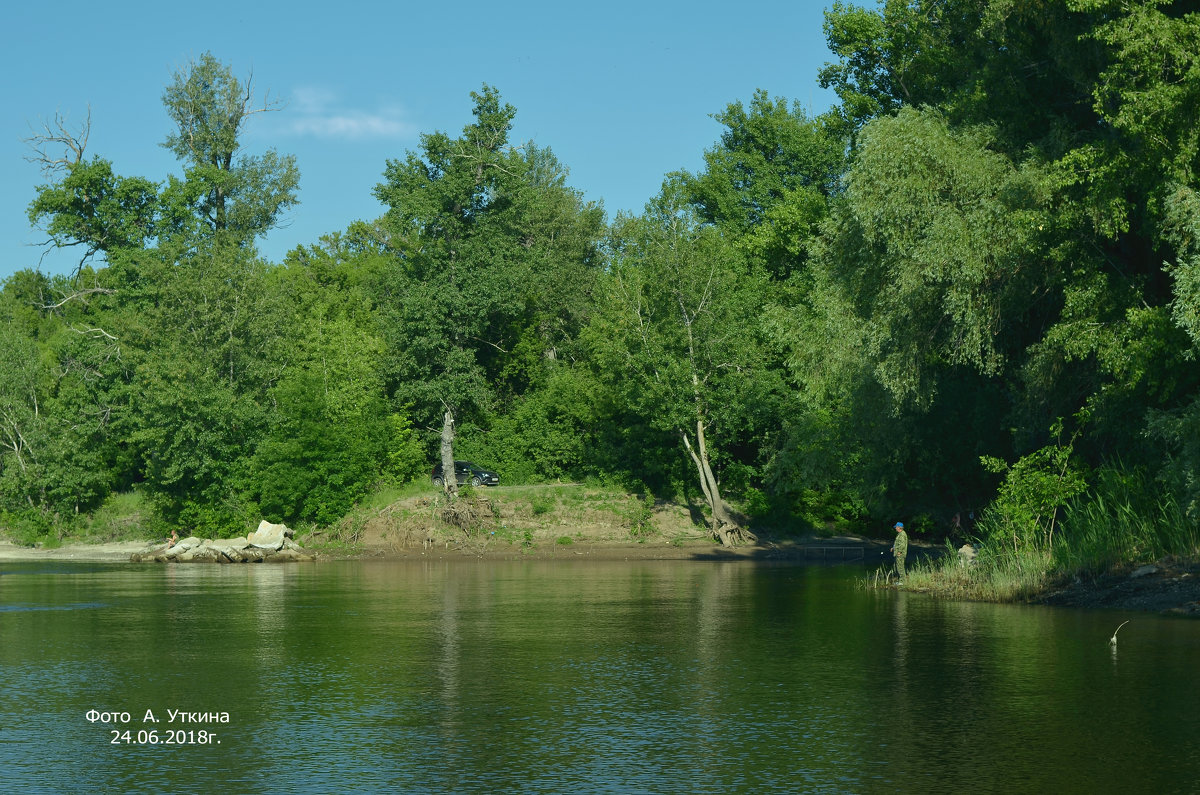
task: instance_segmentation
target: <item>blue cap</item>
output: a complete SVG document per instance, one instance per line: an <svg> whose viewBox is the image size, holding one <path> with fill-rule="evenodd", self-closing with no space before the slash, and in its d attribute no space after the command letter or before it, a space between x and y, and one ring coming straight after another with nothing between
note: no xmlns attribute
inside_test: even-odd
<svg viewBox="0 0 1200 795"><path fill-rule="evenodd" d="M904 526L902 522L898 522L894 525L894 528L904 529Z"/></svg>

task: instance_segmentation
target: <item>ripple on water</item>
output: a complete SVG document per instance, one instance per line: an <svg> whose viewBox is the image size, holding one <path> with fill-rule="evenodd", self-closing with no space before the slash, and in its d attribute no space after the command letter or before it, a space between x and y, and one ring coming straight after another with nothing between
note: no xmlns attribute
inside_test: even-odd
<svg viewBox="0 0 1200 795"><path fill-rule="evenodd" d="M101 602L84 602L59 605L45 605L21 603L16 604L0 605L0 612L21 612L44 611L62 611L84 609L92 609L105 607L109 607L109 604Z"/></svg>

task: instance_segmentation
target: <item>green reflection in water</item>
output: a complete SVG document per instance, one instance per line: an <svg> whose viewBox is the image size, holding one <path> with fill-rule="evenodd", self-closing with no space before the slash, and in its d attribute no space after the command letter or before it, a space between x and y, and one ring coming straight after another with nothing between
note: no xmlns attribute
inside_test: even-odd
<svg viewBox="0 0 1200 795"><path fill-rule="evenodd" d="M853 587L860 570L704 562L462 562L349 562L290 566L78 566L47 570L20 564L0 569L0 765L19 791L332 792L583 792L1191 791L1200 776L1200 725L1193 682L1200 651L1200 624L1138 615L1124 630L1118 657L1106 643L1122 614L933 601L915 594L866 592ZM205 729L217 733L219 745L110 745L108 728L85 720L88 709L130 712L132 730ZM167 724L168 711L229 713L229 724ZM162 722L143 724L148 709Z"/></svg>

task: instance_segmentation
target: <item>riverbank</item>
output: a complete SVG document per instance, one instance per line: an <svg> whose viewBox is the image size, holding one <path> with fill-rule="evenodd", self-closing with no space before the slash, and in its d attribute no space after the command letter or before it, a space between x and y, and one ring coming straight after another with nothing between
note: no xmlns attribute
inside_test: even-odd
<svg viewBox="0 0 1200 795"><path fill-rule="evenodd" d="M1033 557L969 563L955 555L940 555L924 563L910 564L903 588L910 592L923 593L939 599L1149 612L1200 618L1200 555L1168 556L1151 563L1120 564L1099 573L1060 574L1050 569L1046 560ZM885 587L898 587L890 581Z"/></svg>
<svg viewBox="0 0 1200 795"><path fill-rule="evenodd" d="M1084 608L1101 608L1160 613L1200 618L1200 560L1192 559L1168 558L1154 563L1107 573L1087 580L1077 578L1052 585L1045 593L1032 600L1035 604Z"/></svg>
<svg viewBox="0 0 1200 795"><path fill-rule="evenodd" d="M502 560L613 561L628 560L755 561L788 563L877 565L890 562L888 545L880 540L850 535L821 538L812 535L764 541L728 550L702 538L672 542L662 538L633 542L578 541L571 544L517 546L489 541L400 546L383 538L356 545L309 547L318 561L354 559L387 560ZM1051 606L1149 612L1200 618L1200 561L1170 559L1148 566L1053 584L1045 592L1026 598L1027 603ZM158 546L144 541L122 541L99 543L68 543L52 548L19 546L0 540L0 562L76 562L121 563Z"/></svg>
<svg viewBox="0 0 1200 795"><path fill-rule="evenodd" d="M822 536L760 533L758 543L730 549L715 544L704 527L700 507L581 484L554 484L474 490L463 495L465 528L447 521L446 506L441 494L427 485L413 484L398 492L380 494L331 528L297 528L297 541L318 560L357 559L408 560L661 560L794 562L799 563L860 563L870 568L891 564L890 540L845 533ZM1129 567L1092 578L1045 582L1034 591L1006 599L1044 605L1164 612L1181 615L1200 615L1200 559L1158 561L1152 570ZM0 540L0 561L124 562L157 546L155 541L113 538L87 543L66 538L57 546L24 546ZM914 537L910 551L910 590L928 592L941 598L987 598L965 590L920 586L918 558L938 556L943 548ZM113 523L133 529L138 523L132 519Z"/></svg>
<svg viewBox="0 0 1200 795"><path fill-rule="evenodd" d="M391 560L608 560L770 561L835 564L882 560L886 545L881 542L854 536L823 538L806 536L727 549L700 539L682 543L671 543L661 539L634 543L580 541L569 546L561 545L523 547L483 542L404 547L390 543L305 547L319 561L366 559ZM157 549L162 545L141 541L128 541L97 543L66 543L57 547L27 547L0 540L0 562L59 561L90 562L129 562L134 555Z"/></svg>
<svg viewBox="0 0 1200 795"><path fill-rule="evenodd" d="M575 483L550 484L465 490L453 511L448 511L444 496L430 484L414 484L376 494L341 521L329 527L296 527L296 540L318 558L446 559L741 560L800 560L839 562L884 558L885 542L848 534L763 537L758 543L731 549L718 546L706 530L700 506L671 500L657 500L618 489ZM161 545L161 539L139 540L136 535L145 533L145 507L132 497L122 502L124 513L109 518L102 528L86 522L86 536L42 539L37 546L0 541L0 560L32 560L123 561Z"/></svg>
<svg viewBox="0 0 1200 795"><path fill-rule="evenodd" d="M67 543L54 547L36 547L17 545L7 541L0 540L0 561L64 561L87 562L128 562L133 554L142 552L155 546L145 541L121 541L98 543Z"/></svg>

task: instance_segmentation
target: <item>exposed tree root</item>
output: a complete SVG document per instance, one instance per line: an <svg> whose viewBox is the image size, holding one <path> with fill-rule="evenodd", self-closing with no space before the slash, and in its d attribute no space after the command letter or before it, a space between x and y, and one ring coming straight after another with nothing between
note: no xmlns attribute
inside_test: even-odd
<svg viewBox="0 0 1200 795"><path fill-rule="evenodd" d="M496 515L491 502L485 497L478 494L451 500L442 507L439 513L441 520L447 524L463 531L468 537L477 532L494 528L496 523Z"/></svg>

